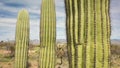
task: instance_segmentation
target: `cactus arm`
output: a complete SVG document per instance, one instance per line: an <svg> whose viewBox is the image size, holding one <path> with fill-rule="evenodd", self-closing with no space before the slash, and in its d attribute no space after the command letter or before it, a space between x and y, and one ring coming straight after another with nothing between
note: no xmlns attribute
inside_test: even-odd
<svg viewBox="0 0 120 68"><path fill-rule="evenodd" d="M45 34L43 34L45 30L44 30L44 24L46 23L40 23L40 28L43 28L43 29L40 29L40 50L39 54L40 52L39 56L40 54L39 59L39 67L42 68L43 67L43 63L41 62L43 62L42 58L45 56L43 56L44 52L43 54L44 50L43 49L44 45L43 47L44 42L45 42L43 37L44 37ZM45 1L42 1L41 10L42 10L44 11L41 11L41 17L40 22L44 22L45 20L45 13L44 15L45 11L43 10L43 6L45 7L46 6L44 2Z"/></svg>
<svg viewBox="0 0 120 68"><path fill-rule="evenodd" d="M81 4L78 5L80 6L79 12L81 10L81 13L79 17L81 18L80 20L81 20L80 23L81 26L80 26L80 30L79 30L80 31L80 41L79 42L82 45L79 46L79 52L82 52L82 53L79 53L79 56L81 60L78 61L80 63L81 66L79 66L81 68L84 67L84 62L85 61L84 58L85 58L84 52L86 51L84 49L85 48L85 44L84 44L85 36L84 35L85 35L84 27L85 28L85 13L84 12L85 12L85 8L84 7L85 7L85 3L84 0L81 0ZM83 66L81 67L81 66ZM82 61L82 62L81 62Z"/></svg>
<svg viewBox="0 0 120 68"><path fill-rule="evenodd" d="M70 35L70 39L68 41L70 42L70 46L68 47L70 47L70 51L71 55L70 53L71 61L72 66L71 64L72 67L70 68L75 68L73 67L74 65L74 50L73 37L72 24L73 20L72 7L72 0L69 0L68 2L69 8L70 6L69 12L70 10L69 15L70 16L69 19L70 17L68 24L69 22L69 26L67 27L69 27Z"/></svg>
<svg viewBox="0 0 120 68"><path fill-rule="evenodd" d="M108 48L107 48L108 45L106 45L107 44L107 32L106 31L107 31L107 22L106 22L107 19L106 19L106 12L105 13L106 3L105 0L102 0L102 9L101 9L102 14L101 15L102 15L102 19L101 20L102 20L102 43L103 43L102 45L103 45L103 63L104 63L103 68L108 68L108 67L106 67L106 56L108 56L108 54L106 52L108 52L108 50L107 50ZM107 62L108 62L108 59ZM107 49L106 48L107 48Z"/></svg>
<svg viewBox="0 0 120 68"><path fill-rule="evenodd" d="M94 28L95 19L94 21L95 17L94 4L94 0L91 0L90 4L91 2L90 6L91 4L90 8L91 6L90 10L91 8L90 12L91 10L91 22L90 27L91 25L90 30L91 28L91 34L90 32L91 36L90 50L90 59L91 57L90 61L91 65L90 63L90 68L94 68L95 67L94 63L95 65L94 59L95 61L95 56L94 58L95 52L94 53L95 49L95 43L94 45L95 41L95 35L94 37L95 33L95 26ZM88 4L88 6L89 6L89 5ZM87 64L86 65L87 67ZM88 66L88 68L89 68L89 67Z"/></svg>
<svg viewBox="0 0 120 68"><path fill-rule="evenodd" d="M40 26L40 50L39 63L39 68L44 68L45 64L44 66L45 61L44 57L45 59L45 52L46 54L44 47L45 49L45 44L46 46L45 41L45 34L46 36L45 31L45 23L46 25L45 21L46 23L45 17L46 17L45 13L47 13L45 9L44 11L44 6L45 8L47 6L45 2L45 1L46 0L42 1L42 3L41 7L42 5L41 9L42 11L41 12L41 16L40 23L41 21ZM48 8L46 8L46 9L47 9Z"/></svg>
<svg viewBox="0 0 120 68"><path fill-rule="evenodd" d="M70 33L71 35L70 30L70 25L69 21L70 23L70 18L69 13L70 15L70 11L69 7L70 9L69 4L69 0L64 0L65 2L64 1L65 5L66 15L66 29L67 31L66 32L67 36L66 34L67 38L67 43L68 55L69 63L69 67L72 67L72 64L71 60L72 62L71 51L71 41L69 40L71 40L70 36L71 38Z"/></svg>
<svg viewBox="0 0 120 68"><path fill-rule="evenodd" d="M75 62L75 59L74 61L75 57L75 49L74 48L75 44L73 42L73 29L72 31L73 27L73 13L72 8L73 10L72 4L72 0L69 1L70 11L70 20L69 18L70 21L69 22L70 26L69 24L70 30L70 37L71 35L70 39L71 37L70 43L71 41L71 56L72 68L76 68L74 67L75 65L74 66Z"/></svg>
<svg viewBox="0 0 120 68"><path fill-rule="evenodd" d="M87 8L88 6L87 10L88 12L86 13L88 13L87 17L88 21L87 19L88 24L87 22L88 25L86 26L87 28L87 39L86 37L87 41L86 44L87 42L86 49L86 65L85 63L86 68L93 68L94 60L94 42L93 44L94 40L94 25L93 27L94 23L94 17L93 13L94 15L93 6L93 0L89 1L91 0L88 0L87 5L88 3Z"/></svg>
<svg viewBox="0 0 120 68"><path fill-rule="evenodd" d="M20 34L18 33L20 29L20 24L19 26L20 22L19 24L17 23L16 22L16 26L17 30L16 28L16 34L15 38L16 40L16 44L19 44L19 37L21 36L17 36ZM16 48L15 53L15 64L19 64L19 61L18 56L21 55L17 53L19 53L19 47L18 46L14 47ZM15 66L15 67L16 68L18 65Z"/></svg>
<svg viewBox="0 0 120 68"><path fill-rule="evenodd" d="M27 55L28 51L29 39L29 15L27 11L27 10L24 9L20 11L18 15L18 18L16 26L16 43L15 58L15 68L26 68L27 66L27 61L28 53Z"/></svg>
<svg viewBox="0 0 120 68"><path fill-rule="evenodd" d="M72 26L73 30L72 28L73 32L73 42L75 51L74 56L75 54L74 61L75 63L74 64L75 68L78 68L78 45L77 45L79 41L78 38L78 8L77 1L76 0L72 0L72 9L73 19Z"/></svg>
<svg viewBox="0 0 120 68"><path fill-rule="evenodd" d="M111 52L110 48L111 50L110 46L111 48L110 43L111 30L111 25L110 21L111 23L110 17L109 13L110 15L110 0L107 0L107 8L106 6L107 10L106 8L107 12L107 23L108 29L107 27L107 32L108 38L107 36L108 40L107 42L108 46L108 60L107 58L108 62L106 60L106 64L108 64L108 66L106 67L111 68L111 60L110 62L111 56Z"/></svg>
<svg viewBox="0 0 120 68"><path fill-rule="evenodd" d="M105 53L104 58L104 68L110 68L110 33L111 33L110 29L111 31L110 24L109 11L109 6L110 0L105 1L107 0L105 0L104 4L105 2L104 7L105 7L104 11L105 13L103 14L106 14L102 17L104 17L104 30L105 28L107 32L105 32L104 36L106 39L104 41L104 55Z"/></svg>
<svg viewBox="0 0 120 68"><path fill-rule="evenodd" d="M83 5L84 5L83 0L79 0L77 1L78 3L78 44L77 42L78 46L77 44L78 48L78 52L76 53L78 53L78 57L75 58L79 58L78 59L77 63L78 61L78 66L77 64L78 68L82 68L83 64L83 47L84 43L83 40L84 42L84 37L82 32L84 32L83 27L84 29L84 20L83 22L84 18L84 12L83 14L84 10ZM80 52L81 52L81 53L80 54Z"/></svg>
<svg viewBox="0 0 120 68"><path fill-rule="evenodd" d="M96 8L95 6L96 10L95 9L96 13L96 29L95 27L96 31L96 68L102 68L103 64L103 55L102 42L102 29L101 31L102 27L101 29L101 22L102 24L101 19L101 5L102 7L101 2L100 0L96 0L95 2L96 4Z"/></svg>
<svg viewBox="0 0 120 68"><path fill-rule="evenodd" d="M53 16L53 19L52 20L53 23L52 23L52 32L53 32L53 36L51 38L53 38L53 40L50 39L52 43L53 42L51 45L51 51L53 51L51 52L51 58L53 58L53 61L51 62L51 68L54 68L55 67L55 63L54 62L56 61L56 56L55 55L52 55L52 54L55 54L55 50L54 49L55 49L55 46L52 46L52 45L56 45L55 41L56 42L56 11L52 11L57 9L55 9L55 0L53 0L51 1L51 7L52 9L51 9L52 14L50 15L51 18L51 15ZM53 6L53 8L52 7ZM54 64L53 64L54 63Z"/></svg>
<svg viewBox="0 0 120 68"><path fill-rule="evenodd" d="M108 35L107 39L108 37L108 63L107 61L105 62L109 65L106 67L111 68L111 44L110 40L111 34L111 26L110 13L110 0L107 0L107 10L108 10L107 14L108 22L107 21L108 25L107 24L108 28L107 30L109 31L107 33Z"/></svg>
<svg viewBox="0 0 120 68"><path fill-rule="evenodd" d="M72 68L109 68L110 64L108 59L110 55L110 23L108 10L109 10L108 6L109 4L109 0L75 0L67 0L65 1L66 9L66 19L67 40L69 60L69 67Z"/></svg>
<svg viewBox="0 0 120 68"><path fill-rule="evenodd" d="M56 42L55 44L56 40L56 20L55 9L55 5L54 0L48 0L50 1L46 0L42 0L41 16L41 19L40 26L41 24L40 29L40 41L41 39L40 44L40 50L39 63L39 67L42 68L54 68L55 66L55 47L54 49Z"/></svg>
<svg viewBox="0 0 120 68"><path fill-rule="evenodd" d="M84 26L84 22L81 20L84 19L84 13L83 12L84 8L82 8L82 4L83 6L82 2L84 1L81 0L76 1L78 2L77 6L78 4L78 44L77 42L78 46L77 44L78 48L78 53L77 51L78 55L78 58L77 56L78 60L78 67L81 68L82 68L83 64L83 59L82 61L83 57L83 46L81 45L85 45L83 43L84 40L83 37L83 33L81 32L84 32L83 28L84 28L83 24ZM79 53L80 52L82 53Z"/></svg>

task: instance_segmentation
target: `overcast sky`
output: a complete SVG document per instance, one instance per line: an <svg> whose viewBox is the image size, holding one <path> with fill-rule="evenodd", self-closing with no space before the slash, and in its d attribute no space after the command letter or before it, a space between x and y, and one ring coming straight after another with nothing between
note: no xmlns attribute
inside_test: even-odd
<svg viewBox="0 0 120 68"><path fill-rule="evenodd" d="M31 40L38 39L39 39L39 32L40 16L40 10L41 0L21 0L23 1L19 0L0 0L0 40L14 40L15 38L15 31L17 16L18 11L23 8L25 8L29 11L30 17L30 38ZM111 18L112 30L112 34L111 39L120 39L120 23L119 25L120 17L120 0L111 0L111 6L110 10ZM57 39L63 39L67 38L65 36L66 31L65 33L65 16L64 3L63 1L65 0L55 0L56 2L56 8L57 24Z"/></svg>

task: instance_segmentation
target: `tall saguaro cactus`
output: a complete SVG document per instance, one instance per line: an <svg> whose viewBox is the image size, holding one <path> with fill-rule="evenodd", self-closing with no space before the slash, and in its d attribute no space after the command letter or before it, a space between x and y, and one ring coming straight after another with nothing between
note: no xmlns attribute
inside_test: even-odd
<svg viewBox="0 0 120 68"><path fill-rule="evenodd" d="M109 58L110 56L110 26L109 9L109 0L65 0L66 14L66 24L68 48L69 63L69 67L72 68L110 68Z"/></svg>
<svg viewBox="0 0 120 68"><path fill-rule="evenodd" d="M28 50L29 40L29 15L27 11L27 10L24 9L19 12L16 26L16 42L15 57L15 68L27 68L27 61L28 57L27 59L28 54Z"/></svg>
<svg viewBox="0 0 120 68"><path fill-rule="evenodd" d="M41 14L40 29L40 49L39 64L39 68L54 68L55 66L55 51L56 37L56 20L55 5L55 1L53 0L42 0Z"/></svg>

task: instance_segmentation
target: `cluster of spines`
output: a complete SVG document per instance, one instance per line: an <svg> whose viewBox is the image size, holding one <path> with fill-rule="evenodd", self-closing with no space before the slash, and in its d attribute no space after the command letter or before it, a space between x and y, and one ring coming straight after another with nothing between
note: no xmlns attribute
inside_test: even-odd
<svg viewBox="0 0 120 68"><path fill-rule="evenodd" d="M109 66L110 49L110 26L109 9L109 0L90 0L92 1L86 0L65 0L66 14L66 21L67 39L68 47L69 65L70 68L109 68L110 64Z"/></svg>
<svg viewBox="0 0 120 68"><path fill-rule="evenodd" d="M41 14L40 29L40 49L39 64L39 68L54 68L55 66L55 52L56 38L56 20L55 5L55 1L53 0L42 0Z"/></svg>
<svg viewBox="0 0 120 68"><path fill-rule="evenodd" d="M28 10L23 9L19 12L16 26L16 41L15 56L15 68L26 68L27 66L28 52L29 38L29 15L27 11Z"/></svg>

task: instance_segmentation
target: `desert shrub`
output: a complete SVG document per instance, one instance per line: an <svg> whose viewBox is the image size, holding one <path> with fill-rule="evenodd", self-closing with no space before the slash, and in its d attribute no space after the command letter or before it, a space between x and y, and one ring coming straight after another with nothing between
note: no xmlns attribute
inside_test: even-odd
<svg viewBox="0 0 120 68"><path fill-rule="evenodd" d="M111 54L114 55L120 55L120 46L118 45L111 45Z"/></svg>

